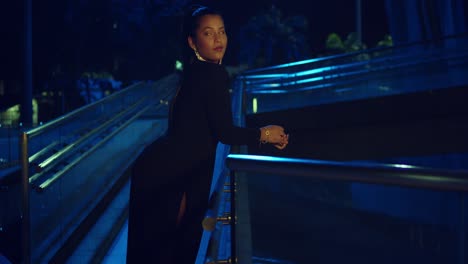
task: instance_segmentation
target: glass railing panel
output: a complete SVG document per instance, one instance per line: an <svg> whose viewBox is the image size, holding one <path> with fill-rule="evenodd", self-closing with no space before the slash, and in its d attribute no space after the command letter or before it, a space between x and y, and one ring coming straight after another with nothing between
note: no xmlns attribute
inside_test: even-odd
<svg viewBox="0 0 468 264"><path fill-rule="evenodd" d="M237 254L240 263L286 263L290 264L329 263L464 263L467 250L465 246L466 234L466 222L464 218L466 213L466 198L464 193L347 182L314 180L304 177L291 177L283 175L248 173L237 173L238 187L237 202L237 232Z"/></svg>

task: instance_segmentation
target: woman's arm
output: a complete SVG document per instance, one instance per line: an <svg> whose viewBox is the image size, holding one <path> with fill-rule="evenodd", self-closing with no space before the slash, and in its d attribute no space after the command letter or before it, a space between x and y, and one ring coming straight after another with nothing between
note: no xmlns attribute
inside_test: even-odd
<svg viewBox="0 0 468 264"><path fill-rule="evenodd" d="M276 148L283 149L288 144L288 137L281 126L273 125L266 126L259 129L255 128L244 128L233 125L233 121L231 105L232 105L229 89L230 84L228 75L224 68L220 67L216 67L212 77L206 79L208 83L204 84L210 89L207 89L208 94L205 98L209 101L206 102L207 107L206 111L209 122L217 137L222 143L232 145L255 144L261 142L274 144Z"/></svg>
<svg viewBox="0 0 468 264"><path fill-rule="evenodd" d="M260 133L259 129L238 127L233 124L232 109L232 103L229 91L229 76L223 67L219 66L215 66L208 77L204 79L204 86L208 88L206 91L207 93L205 97L206 101L206 112L209 123L219 141L225 144L232 145L236 145L255 144L259 142L260 138Z"/></svg>

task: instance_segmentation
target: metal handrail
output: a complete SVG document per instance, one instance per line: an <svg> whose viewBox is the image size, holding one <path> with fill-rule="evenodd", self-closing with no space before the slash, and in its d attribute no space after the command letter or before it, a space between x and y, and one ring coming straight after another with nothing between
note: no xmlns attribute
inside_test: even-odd
<svg viewBox="0 0 468 264"><path fill-rule="evenodd" d="M37 165L37 169L40 171L34 175L30 177L30 183L32 183L42 176L42 175L49 170L46 168L52 168L56 164L71 155L76 148L78 146L90 138L96 135L113 124L120 120L128 114L132 112L135 108L145 102L145 98L143 98L112 118L93 129L85 135L79 138L74 142L68 145L48 158L43 161Z"/></svg>
<svg viewBox="0 0 468 264"><path fill-rule="evenodd" d="M317 74L306 74L298 76L298 73L288 74L280 78L269 78L254 82L255 83L249 82L249 87L247 91L252 92L256 92L264 90L266 91L281 88L283 89L288 86L307 85L306 90L311 89L310 85L317 83L330 82L336 79L345 78L347 82L352 78L356 78L360 76L364 76L369 73L375 73L404 68L405 67L412 67L418 65L423 65L436 62L448 60L456 58L468 57L468 53L465 54L447 55L440 57L430 57L424 58L418 61L409 61L405 63L391 64L378 65L368 69L359 69L352 71L337 71L334 69L323 70ZM364 61L366 62L352 63L353 64L368 64L373 61ZM314 78L311 76L320 76ZM277 84L277 87L271 84ZM314 80L306 80L312 78ZM317 85L323 85L322 83ZM325 68L330 68L329 66Z"/></svg>
<svg viewBox="0 0 468 264"><path fill-rule="evenodd" d="M104 98L98 101L89 104L85 107L79 108L69 113L47 123L39 127L30 130L25 133L28 135L29 140L38 135L42 133L50 130L62 124L68 120L80 115L81 114L99 106L114 99L119 98L121 94L130 92L130 90L133 90L144 84L144 82L138 82L126 88L111 94Z"/></svg>
<svg viewBox="0 0 468 264"><path fill-rule="evenodd" d="M384 63L387 65L390 60L394 61L398 59L406 59L410 56L402 54L395 55L368 59L343 63L341 63L316 67L309 67L304 70L282 73L265 74L249 75L244 75L242 79L248 80L247 83L250 84L254 84L266 82L270 80L274 80L288 78L293 78L298 76L317 75L322 75L322 73L331 72L341 72L349 68L354 68L360 66L365 66L372 62L373 64L380 63Z"/></svg>
<svg viewBox="0 0 468 264"><path fill-rule="evenodd" d="M250 94L264 94L273 92L277 94L301 92L333 87L340 87L347 86L364 81L368 81L376 78L382 78L382 74L391 74L390 70L419 66L420 67L427 64L439 61L435 59L427 59L429 60L419 63L423 65L418 65L415 63L411 63L392 66L381 67L365 70L350 72L346 72L338 74L333 74L329 76L324 76L321 80L305 81L301 83L293 83L298 81L297 80L291 81L288 83L282 84L278 87L273 88L255 87L257 85L251 85L252 87L246 88L245 91ZM373 75L369 76L367 75L371 72Z"/></svg>
<svg viewBox="0 0 468 264"><path fill-rule="evenodd" d="M451 40L458 39L468 38L468 33L463 33L461 34L457 34L442 36L441 37L428 40L423 40L412 42L402 43L397 46L383 47L378 47L364 50L356 51L321 57L309 59L304 60L261 68L254 69L243 72L243 75L247 76L252 74L256 75L264 72L268 72L277 70L282 69L293 69L294 67L301 66L309 64L319 63L327 61L336 61L340 59L350 58L364 54L397 50L404 50L408 48L430 44L439 43L443 41L447 41Z"/></svg>
<svg viewBox="0 0 468 264"><path fill-rule="evenodd" d="M67 172L78 164L84 159L106 142L107 142L131 123L152 106L147 106L141 110L130 118L125 121L118 129L116 129L109 134L92 147L82 154L76 159L69 164L68 164L58 172L39 185L35 187L33 184L35 190L39 192L43 191L55 183L59 179Z"/></svg>
<svg viewBox="0 0 468 264"><path fill-rule="evenodd" d="M360 162L342 162L318 160L251 155L231 154L226 158L226 164L229 169L237 171L271 174L289 176L298 176L313 179L356 182L372 184L394 185L402 187L408 187L439 190L443 191L464 192L468 191L468 171L460 170L447 170L433 169L409 165L397 164L377 164Z"/></svg>

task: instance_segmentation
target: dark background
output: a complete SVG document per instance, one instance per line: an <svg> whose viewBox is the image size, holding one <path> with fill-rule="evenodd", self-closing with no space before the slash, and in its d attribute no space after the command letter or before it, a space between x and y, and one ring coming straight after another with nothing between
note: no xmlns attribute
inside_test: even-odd
<svg viewBox="0 0 468 264"><path fill-rule="evenodd" d="M338 0L318 1L197 1L122 1L49 0L45 1L33 1L33 62L34 90L41 90L45 82L58 72L69 74L75 78L88 71L96 72L105 71L110 72L115 78L127 81L134 79L157 79L172 71L175 60L180 57L178 49L180 45L179 24L181 20L181 10L193 3L209 5L219 9L224 13L230 41L224 64L236 66L243 63L238 56L241 42L254 41L240 38L240 31L252 17L260 14L275 5L281 12L283 20L293 16L304 16L308 21L306 30L290 33L304 35L303 44L309 49L300 56L305 58L320 56L325 49L326 36L334 31L344 38L347 34L355 30L355 2ZM24 24L24 1L6 1L0 5L1 40L0 45L1 62L0 79L22 80ZM383 0L362 1L363 41L370 47L374 46L388 31ZM268 64L275 64L288 62L277 50Z"/></svg>
<svg viewBox="0 0 468 264"><path fill-rule="evenodd" d="M25 91L25 48L25 6L28 1L32 2L32 98L41 98L41 105L47 104L51 111L43 121L65 113L90 101L82 96L77 84L81 80L99 79L119 81L122 88L138 80L156 80L173 72L176 60L180 60L182 47L185 43L180 34L183 11L192 4L203 4L219 9L224 14L229 40L229 46L223 63L236 72L251 68L256 68L353 51L352 47L356 40L349 42L345 49L331 49L327 44L327 37L334 32L344 41L356 30L356 1L342 0L313 1L285 0L243 0L231 1L209 0L202 1L182 0L102 0L98 1L84 0L48 0L42 1L22 0L18 1L1 1L0 6L0 112L19 103ZM361 26L362 41L357 49L374 48L378 42L391 36L393 45L398 45L407 41L429 40L456 33L467 33L467 0L415 0L411 1L397 0L361 0ZM44 91L49 95L46 99L43 95Z"/></svg>

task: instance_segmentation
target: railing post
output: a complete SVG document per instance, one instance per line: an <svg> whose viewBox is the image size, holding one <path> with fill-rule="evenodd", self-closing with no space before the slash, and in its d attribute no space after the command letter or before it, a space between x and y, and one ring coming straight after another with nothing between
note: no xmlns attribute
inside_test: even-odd
<svg viewBox="0 0 468 264"><path fill-rule="evenodd" d="M231 263L237 263L237 250L236 243L237 245L236 232L237 219L236 204L236 184L237 186L235 172L230 172L228 180L229 180L230 200L230 212L231 218L230 225L231 253L230 259ZM244 101L244 79L242 76L238 78L236 84L236 90L237 94L235 98L237 102L234 102L235 106L235 125L240 126L244 126L244 119L243 119L245 111ZM240 153L240 149L237 146L233 148L236 153Z"/></svg>
<svg viewBox="0 0 468 264"><path fill-rule="evenodd" d="M22 212L21 216L22 234L22 252L23 262L21 263L27 264L31 264L31 249L30 242L31 244L30 225L30 200L29 167L28 141L28 135L26 132L22 132L20 142L20 149L21 171L22 197Z"/></svg>
<svg viewBox="0 0 468 264"><path fill-rule="evenodd" d="M230 185L231 221L231 257L230 259L231 263L251 264L251 246L250 217L248 207L248 191L247 184L244 182L246 178L241 176L232 170L229 175ZM238 94L237 99L236 125L241 126L245 126L245 115L247 111L246 102L246 81L243 75L238 77L237 90ZM237 153L245 153L244 147L237 149ZM242 238L242 243L238 244L237 238Z"/></svg>
<svg viewBox="0 0 468 264"><path fill-rule="evenodd" d="M236 243L237 245L236 232L237 217L236 208L236 178L234 172L231 172L229 177L230 181L230 200L231 206L230 210L231 216L231 220L230 224L231 230L231 259L233 263L237 264L237 250Z"/></svg>

